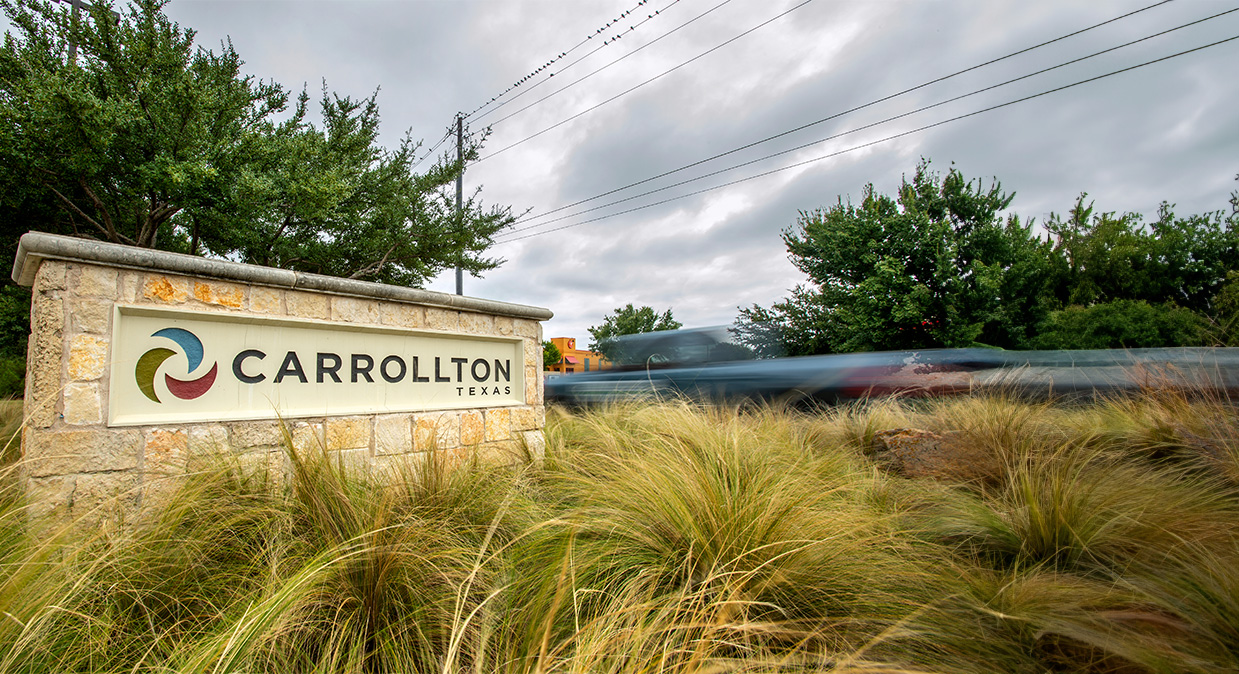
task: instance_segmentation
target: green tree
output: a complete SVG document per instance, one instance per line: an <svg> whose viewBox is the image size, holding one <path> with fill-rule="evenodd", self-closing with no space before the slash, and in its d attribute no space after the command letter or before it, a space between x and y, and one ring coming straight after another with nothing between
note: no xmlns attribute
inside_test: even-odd
<svg viewBox="0 0 1239 674"><path fill-rule="evenodd" d="M24 394L25 362L26 350L29 331L29 313L31 302L31 294L28 288L11 284L0 287L0 399L19 398Z"/></svg>
<svg viewBox="0 0 1239 674"><path fill-rule="evenodd" d="M615 361L615 338L622 336L656 331L675 330L681 328L682 324L673 318L671 308L660 314L647 305L636 309L630 302L624 308L617 308L610 314L605 316L602 325L588 327L592 338L588 348L593 351L599 352Z"/></svg>
<svg viewBox="0 0 1239 674"><path fill-rule="evenodd" d="M17 236L29 227L145 247L211 255L319 273L416 286L444 268L457 265L476 274L501 262L484 255L494 233L512 220L507 209L483 207L476 192L458 217L447 189L464 164L442 158L420 175L413 172L417 144L408 137L393 151L377 144L379 117L375 96L360 101L322 93L322 128L307 121L309 97L303 92L289 110L290 94L277 84L240 75L241 59L228 43L217 53L194 46L194 32L170 21L162 10L167 0L137 0L113 24L106 2L95 3L92 20L71 23L67 9L32 0L3 0L4 12L14 27L0 49L0 196L4 201L3 237L11 250ZM79 46L76 61L67 57L70 38ZM478 152L475 144L466 149L466 161Z"/></svg>
<svg viewBox="0 0 1239 674"><path fill-rule="evenodd" d="M552 342L548 340L543 342L544 369L555 367L559 364L563 357L561 352L557 346Z"/></svg>
<svg viewBox="0 0 1239 674"><path fill-rule="evenodd" d="M1038 239L1016 216L1002 217L1014 195L1005 193L996 180L987 187L979 180L969 181L954 167L940 178L923 159L910 181L905 178L895 198L877 194L869 184L859 205L839 199L833 207L802 213L796 226L782 234L794 264L808 275L810 284L797 287L789 298L766 308L756 306L740 310L739 336L764 356L781 351L790 355L874 350L987 345L1011 347L1025 343L1033 326L1054 307L1043 303L1044 291L1061 272L1051 262L1049 242Z"/></svg>
<svg viewBox="0 0 1239 674"><path fill-rule="evenodd" d="M1033 342L1034 347L1040 349L1086 349L1141 348L1173 346L1201 346L1212 342L1209 324L1203 316L1188 309L1171 304L1158 306L1142 300L1123 299L1086 306L1072 306L1051 313Z"/></svg>
<svg viewBox="0 0 1239 674"><path fill-rule="evenodd" d="M1044 225L1055 240L1055 252L1061 255L1068 269L1057 289L1057 298L1065 305L1088 306L1125 300L1143 301L1151 305L1174 305L1204 314L1211 311L1212 298L1220 291L1228 270L1239 267L1239 236L1234 219L1226 220L1220 212L1184 217L1176 216L1171 205L1164 202L1160 205L1157 220L1145 227L1139 214L1107 212L1096 214L1092 203L1085 204L1087 194L1082 194L1064 219L1053 213Z"/></svg>

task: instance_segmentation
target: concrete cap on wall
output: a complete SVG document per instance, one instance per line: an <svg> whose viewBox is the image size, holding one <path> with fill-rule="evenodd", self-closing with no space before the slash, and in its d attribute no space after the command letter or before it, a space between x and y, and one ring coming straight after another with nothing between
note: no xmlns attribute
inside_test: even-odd
<svg viewBox="0 0 1239 674"><path fill-rule="evenodd" d="M21 237L11 278L23 286L32 286L41 261L49 259L98 264L147 271L162 272L234 281L250 284L393 301L541 321L549 319L554 315L549 309L425 290L240 263L39 232L29 232Z"/></svg>

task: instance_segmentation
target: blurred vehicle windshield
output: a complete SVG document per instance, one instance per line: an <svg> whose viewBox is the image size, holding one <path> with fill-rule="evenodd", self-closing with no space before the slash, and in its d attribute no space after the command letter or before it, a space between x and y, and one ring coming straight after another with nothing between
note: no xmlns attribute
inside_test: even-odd
<svg viewBox="0 0 1239 674"><path fill-rule="evenodd" d="M752 350L738 343L729 326L710 327L643 333L616 337L604 343L602 348L610 357L616 369L635 369L679 367L734 361L753 360L757 357Z"/></svg>

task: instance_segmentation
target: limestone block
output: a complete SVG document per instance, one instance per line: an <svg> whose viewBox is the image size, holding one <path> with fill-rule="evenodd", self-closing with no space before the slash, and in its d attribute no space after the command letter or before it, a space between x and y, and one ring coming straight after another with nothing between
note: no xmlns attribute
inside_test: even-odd
<svg viewBox="0 0 1239 674"><path fill-rule="evenodd" d="M491 335L495 333L494 318L489 315L471 312L460 312L459 316L460 330L467 333Z"/></svg>
<svg viewBox="0 0 1239 674"><path fill-rule="evenodd" d="M536 430L534 431L522 431L521 436L522 441L526 453L533 461L540 462L545 461L546 447L545 436L543 430Z"/></svg>
<svg viewBox="0 0 1239 674"><path fill-rule="evenodd" d="M178 491L186 482L187 474L183 472L175 473L152 473L142 474L139 499L143 511L149 516L158 516L158 513L173 505L173 501Z"/></svg>
<svg viewBox="0 0 1239 674"><path fill-rule="evenodd" d="M278 445L259 445L251 447L240 452L243 454L269 453L276 454L287 453L287 445L282 443ZM236 447L233 451L238 451Z"/></svg>
<svg viewBox="0 0 1239 674"><path fill-rule="evenodd" d="M282 292L277 289L258 286L252 286L250 289L250 295L249 306L250 310L257 313L272 314L279 314L283 313L282 304Z"/></svg>
<svg viewBox="0 0 1239 674"><path fill-rule="evenodd" d="M68 279L70 288L74 294L80 297L90 297L110 299L116 299L118 295L118 271L113 268L99 267L91 265L73 265L69 272Z"/></svg>
<svg viewBox="0 0 1239 674"><path fill-rule="evenodd" d="M510 336L515 334L514 318L502 316L494 317L494 322L496 334L503 336Z"/></svg>
<svg viewBox="0 0 1239 674"><path fill-rule="evenodd" d="M91 381L99 379L106 371L108 362L109 340L103 337L87 334L73 336L70 341L68 371L70 378L76 381Z"/></svg>
<svg viewBox="0 0 1239 674"><path fill-rule="evenodd" d="M541 428L537 420L536 408L532 406L510 408L510 423L512 431L523 431Z"/></svg>
<svg viewBox="0 0 1239 674"><path fill-rule="evenodd" d="M285 299L288 315L303 318L327 320L330 315L330 305L328 297L324 295L293 291L286 291Z"/></svg>
<svg viewBox="0 0 1239 674"><path fill-rule="evenodd" d="M514 442L508 440L501 442L488 442L478 446L475 453L476 457L479 463L495 465L509 465L519 461L519 452Z"/></svg>
<svg viewBox="0 0 1239 674"><path fill-rule="evenodd" d="M526 367L535 367L539 369L542 364L542 344L527 338L522 340L523 344L523 351L524 363Z"/></svg>
<svg viewBox="0 0 1239 674"><path fill-rule="evenodd" d="M486 436L486 430L483 412L479 411L467 411L460 414L460 444L463 446L469 446L476 445L484 441Z"/></svg>
<svg viewBox="0 0 1239 674"><path fill-rule="evenodd" d="M459 312L455 310L443 309L431 307L426 307L426 326L432 329L439 330L455 331L459 330Z"/></svg>
<svg viewBox="0 0 1239 674"><path fill-rule="evenodd" d="M380 316L383 324L407 328L421 328L425 326L425 316L423 307L410 304L391 302L385 302L380 305Z"/></svg>
<svg viewBox="0 0 1239 674"><path fill-rule="evenodd" d="M479 464L504 465L509 465L519 462L520 454L514 443L510 440L503 442L490 442L460 447L435 454L437 460L443 461L448 469L457 469L475 462Z"/></svg>
<svg viewBox="0 0 1239 674"><path fill-rule="evenodd" d="M324 422L318 422L296 421L289 425L294 447L300 452L312 452L317 453L322 451L325 442L324 435Z"/></svg>
<svg viewBox="0 0 1239 674"><path fill-rule="evenodd" d="M137 467L142 445L142 434L136 429L113 430L109 429L83 429L52 431L29 429L24 446L26 469L30 476L37 477L83 473L130 470Z"/></svg>
<svg viewBox="0 0 1239 674"><path fill-rule="evenodd" d="M528 405L543 405L543 400L542 394L544 392L540 382L540 371L532 367L528 367L525 373L525 403Z"/></svg>
<svg viewBox="0 0 1239 674"><path fill-rule="evenodd" d="M27 365L28 381L28 394L25 401L24 410L29 425L45 428L51 426L57 415L56 405L60 396L63 341L63 335L65 320L63 299L37 294L33 299L31 320L32 334Z"/></svg>
<svg viewBox="0 0 1239 674"><path fill-rule="evenodd" d="M376 324L380 323L379 303L373 300L340 296L331 296L331 316L333 321L339 321L351 323L357 323Z"/></svg>
<svg viewBox="0 0 1239 674"><path fill-rule="evenodd" d="M134 472L125 472L86 474L76 476L71 506L74 517L90 517L94 521L115 517L136 505L139 494L140 476Z"/></svg>
<svg viewBox="0 0 1239 674"><path fill-rule="evenodd" d="M283 445L285 440L278 421L247 421L230 424L230 444L233 449L241 450L258 447L278 447Z"/></svg>
<svg viewBox="0 0 1239 674"><path fill-rule="evenodd" d="M244 452L237 458L239 467L243 474L261 476L268 481L270 488L274 490L282 489L289 479L292 473L291 465L288 455L281 451L259 451Z"/></svg>
<svg viewBox="0 0 1239 674"><path fill-rule="evenodd" d="M414 450L411 419L410 415L384 415L376 418L374 429L376 454L393 454L408 453Z"/></svg>
<svg viewBox="0 0 1239 674"><path fill-rule="evenodd" d="M145 436L143 470L148 475L176 475L184 472L189 451L189 432L183 429L163 429L156 428L147 430Z"/></svg>
<svg viewBox="0 0 1239 674"><path fill-rule="evenodd" d="M186 278L154 274L145 276L142 297L147 300L158 303L171 304L183 304L190 296L190 284Z"/></svg>
<svg viewBox="0 0 1239 674"><path fill-rule="evenodd" d="M540 344L542 340L541 333L541 324L537 321L526 319L513 319L514 323L514 334L523 337L529 338Z"/></svg>
<svg viewBox="0 0 1239 674"><path fill-rule="evenodd" d="M195 280L192 284L192 290L194 298L205 304L235 309L240 309L245 307L245 287L237 284L218 281L211 281Z"/></svg>
<svg viewBox="0 0 1239 674"><path fill-rule="evenodd" d="M64 395L64 420L67 425L98 425L102 423L102 409L100 392L98 383L71 383L65 386Z"/></svg>
<svg viewBox="0 0 1239 674"><path fill-rule="evenodd" d="M414 479L418 475L424 470L426 462L431 459L427 453L406 454L391 454L375 456L370 461L370 469L378 481L385 484L396 484Z"/></svg>
<svg viewBox="0 0 1239 674"><path fill-rule="evenodd" d="M26 481L27 512L30 519L50 525L56 520L62 520L68 516L73 499L73 494L76 483L76 475L64 475L39 478L32 478Z"/></svg>
<svg viewBox="0 0 1239 674"><path fill-rule="evenodd" d="M333 452L330 456L330 460L347 475L365 475L370 472L372 465L371 456L368 448L363 449L350 449Z"/></svg>
<svg viewBox="0 0 1239 674"><path fill-rule="evenodd" d="M100 527L124 521L135 513L141 478L134 472L62 476L28 480L27 495L31 504L27 511L34 536L46 538L72 529L78 535L91 535Z"/></svg>
<svg viewBox="0 0 1239 674"><path fill-rule="evenodd" d="M485 440L489 442L510 440L511 435L511 428L510 413L508 409L489 409L485 411Z"/></svg>
<svg viewBox="0 0 1239 674"><path fill-rule="evenodd" d="M109 334L113 303L110 301L90 299L78 299L71 302L70 306L69 315L74 330L78 332L97 334Z"/></svg>
<svg viewBox="0 0 1239 674"><path fill-rule="evenodd" d="M460 417L458 413L445 412L417 416L415 420L414 445L415 450L421 452L457 447L461 444L461 430Z"/></svg>
<svg viewBox="0 0 1239 674"><path fill-rule="evenodd" d="M326 437L325 446L328 451L335 451L351 449L364 449L369 450L371 445L371 417L351 417L328 418L326 422Z"/></svg>
<svg viewBox="0 0 1239 674"><path fill-rule="evenodd" d="M201 457L227 453L230 448L228 427L223 424L207 424L188 427L187 450L191 456Z"/></svg>
<svg viewBox="0 0 1239 674"><path fill-rule="evenodd" d="M67 267L66 263L58 260L44 260L40 265L37 272L33 288L42 292L67 289L66 278Z"/></svg>
<svg viewBox="0 0 1239 674"><path fill-rule="evenodd" d="M139 272L125 270L120 272L120 294L119 299L124 302L130 303L137 302L140 296L144 283L144 275Z"/></svg>

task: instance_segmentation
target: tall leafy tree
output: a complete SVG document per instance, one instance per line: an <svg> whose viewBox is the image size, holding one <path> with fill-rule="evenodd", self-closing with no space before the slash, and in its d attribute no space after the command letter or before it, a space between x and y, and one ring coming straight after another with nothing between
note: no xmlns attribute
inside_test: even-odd
<svg viewBox="0 0 1239 674"><path fill-rule="evenodd" d="M923 160L910 180L904 179L895 197L875 193L872 185L866 186L860 205L840 199L832 207L802 213L797 225L782 234L793 263L809 277L810 284L795 288L791 297L768 308L755 306L741 311L738 333L761 353L780 351L794 356L814 353L976 345L1014 346L1024 340L1027 327L1050 310L1039 299L1058 271L1046 261L1050 243L1037 238L1016 216L1003 216L1014 195L1004 192L997 180L986 187L980 180L969 180L953 167L941 177Z"/></svg>
<svg viewBox="0 0 1239 674"><path fill-rule="evenodd" d="M277 84L241 75L242 60L229 43L217 52L194 46L194 32L170 21L162 10L167 0L136 0L114 24L107 2L96 3L90 21L70 22L68 10L35 0L1 0L13 27L0 50L0 190L4 201L3 236L8 246L28 227L133 245L212 255L301 270L416 286L444 268L458 265L476 274L501 262L484 255L493 234L512 219L506 209L482 206L476 191L458 216L447 189L464 164L443 158L421 174L413 172L417 144L407 137L394 151L378 144L379 111L374 96L361 100L321 95L321 127L307 121L310 98L304 93L290 106L290 94ZM69 40L77 44L77 59L69 59ZM466 149L466 161L477 153L476 144Z"/></svg>
<svg viewBox="0 0 1239 674"><path fill-rule="evenodd" d="M1231 196L1232 211L1178 217L1169 203L1161 204L1156 220L1146 225L1138 213L1097 212L1083 193L1064 217L1053 213L1044 225L1049 237L1042 240L1014 215L1002 216L1013 198L998 185L967 180L953 168L940 177L923 160L911 181L905 179L895 197L879 195L867 186L860 206L840 200L832 207L802 214L797 226L783 233L792 260L810 279L774 306L742 309L737 329L740 339L765 356L868 350L989 345L1007 348L1107 348L1239 343L1239 191Z"/></svg>
<svg viewBox="0 0 1239 674"><path fill-rule="evenodd" d="M617 308L611 313L604 317L602 324L587 328L592 337L588 349L602 353L611 359L615 360L615 338L626 335L669 330L676 330L682 327L681 323L673 318L671 308L660 314L648 306L635 307L630 303L624 307Z"/></svg>
<svg viewBox="0 0 1239 674"><path fill-rule="evenodd" d="M1092 202L1086 204L1087 194L1082 194L1065 218L1053 213L1044 224L1055 240L1055 250L1067 265L1067 273L1058 289L1059 298L1064 304L1084 306L1126 300L1173 304L1201 313L1210 312L1212 297L1220 291L1228 270L1239 268L1239 221L1224 218L1221 212L1177 217L1171 204L1160 204L1157 220L1146 226L1138 213L1095 212Z"/></svg>
<svg viewBox="0 0 1239 674"><path fill-rule="evenodd" d="M560 363L563 357L562 353L554 343L546 339L543 343L544 368L547 369L554 367Z"/></svg>
<svg viewBox="0 0 1239 674"><path fill-rule="evenodd" d="M1067 269L1055 294L1065 307L1049 315L1032 344L1042 348L1113 348L1143 346L1183 346L1235 342L1234 270L1239 267L1239 219L1217 212L1180 217L1169 203L1161 203L1156 220L1145 226L1139 213L1096 212L1085 194L1080 196L1065 218L1052 214L1045 224L1055 241L1055 251Z"/></svg>

